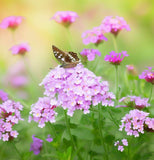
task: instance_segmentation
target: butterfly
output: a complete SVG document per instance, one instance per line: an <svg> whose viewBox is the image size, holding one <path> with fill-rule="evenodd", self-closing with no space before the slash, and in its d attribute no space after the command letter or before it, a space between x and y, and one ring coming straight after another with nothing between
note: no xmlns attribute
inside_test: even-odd
<svg viewBox="0 0 154 160"><path fill-rule="evenodd" d="M80 64L80 59L78 58L77 53L71 52L65 52L57 48L56 46L52 45L52 49L55 57L62 65L59 67L67 68L71 68L75 67L79 62Z"/></svg>

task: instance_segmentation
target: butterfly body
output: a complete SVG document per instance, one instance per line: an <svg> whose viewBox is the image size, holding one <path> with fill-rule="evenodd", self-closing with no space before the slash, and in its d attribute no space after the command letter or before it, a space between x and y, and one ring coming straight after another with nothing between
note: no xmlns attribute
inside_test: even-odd
<svg viewBox="0 0 154 160"><path fill-rule="evenodd" d="M52 45L52 48L55 58L62 64L61 67L66 68L71 68L75 67L79 62L80 64L80 59L78 58L77 53L71 52L65 52L57 48L56 46Z"/></svg>

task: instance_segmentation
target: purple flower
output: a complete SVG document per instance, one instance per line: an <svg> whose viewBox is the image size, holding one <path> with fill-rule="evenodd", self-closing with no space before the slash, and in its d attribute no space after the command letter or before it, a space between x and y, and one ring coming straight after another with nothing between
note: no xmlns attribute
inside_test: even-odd
<svg viewBox="0 0 154 160"><path fill-rule="evenodd" d="M19 16L12 16L4 18L0 24L0 28L6 29L7 28L11 28L9 29L15 30L21 23L23 19L23 17Z"/></svg>
<svg viewBox="0 0 154 160"><path fill-rule="evenodd" d="M11 50L13 55L19 54L24 55L25 53L30 51L30 46L26 43L23 43L16 45L10 48L10 50Z"/></svg>
<svg viewBox="0 0 154 160"><path fill-rule="evenodd" d="M105 61L109 61L111 64L116 65L120 65L120 64L124 58L125 57L126 57L130 55L126 54L128 52L124 51L120 52L122 53L116 53L115 51L111 51L109 55L106 55L104 59Z"/></svg>
<svg viewBox="0 0 154 160"><path fill-rule="evenodd" d="M53 141L53 138L51 138L51 135L48 135L46 141L51 142Z"/></svg>
<svg viewBox="0 0 154 160"><path fill-rule="evenodd" d="M127 139L122 139L122 142L124 146L128 146L128 142Z"/></svg>
<svg viewBox="0 0 154 160"><path fill-rule="evenodd" d="M19 102L15 102L11 100L8 100L4 102L5 103L0 104L0 139L2 139L4 141L8 141L10 139L17 138L18 134L18 132L12 128L15 124L18 124L19 120L23 120L20 115L20 111L21 111L23 107Z"/></svg>
<svg viewBox="0 0 154 160"><path fill-rule="evenodd" d="M151 118L147 117L145 121L146 126L147 124L148 129L149 129L153 130L154 133L154 119L154 118ZM147 128L146 127L146 129L147 129ZM148 131L149 131L150 130L148 130Z"/></svg>
<svg viewBox="0 0 154 160"><path fill-rule="evenodd" d="M46 97L40 98L39 98L38 102L37 102L31 106L31 110L30 112L31 116L29 116L29 122L31 122L31 120L35 120L34 121L39 123L38 126L38 127L43 128L45 126L45 122L46 122L50 121L48 122L54 123L55 121L55 116L58 114L54 111L54 107L55 109L57 105L57 101L53 98Z"/></svg>
<svg viewBox="0 0 154 160"><path fill-rule="evenodd" d="M90 43L95 43L97 45L105 40L106 42L107 40L107 39L104 35L105 32L102 27L95 27L91 30L88 30L86 31L82 34L83 42L86 46L87 45Z"/></svg>
<svg viewBox="0 0 154 160"><path fill-rule="evenodd" d="M67 27L67 26L71 26L69 25L73 23L74 21L75 23L76 18L78 18L78 16L76 12L68 11L59 11L55 13L55 15L50 19L54 19L56 22L61 24Z"/></svg>
<svg viewBox="0 0 154 160"><path fill-rule="evenodd" d="M142 72L141 76L140 74L139 77L140 79L144 79L148 82L154 84L154 72L152 67L148 67L148 70L144 70L146 71Z"/></svg>
<svg viewBox="0 0 154 160"><path fill-rule="evenodd" d="M128 146L128 142L127 139L122 139L120 143L120 141L116 141L114 144L114 146L118 146L118 150L122 152L124 151L124 146Z"/></svg>
<svg viewBox="0 0 154 160"><path fill-rule="evenodd" d="M35 137L35 135L32 135L33 143L31 143L30 150L31 152L32 150L34 154L37 155L39 154L42 148L42 146L43 140L40 139Z"/></svg>
<svg viewBox="0 0 154 160"><path fill-rule="evenodd" d="M149 99L147 98L143 98L135 96L126 96L128 97L124 97L119 100L119 102L121 102L125 103L128 107L132 107L138 109L142 109L151 105L148 103Z"/></svg>
<svg viewBox="0 0 154 160"><path fill-rule="evenodd" d="M8 94L2 90L0 90L0 101L4 101L3 102L7 100L8 100Z"/></svg>
<svg viewBox="0 0 154 160"><path fill-rule="evenodd" d="M94 49L83 49L81 53L80 54L84 56L87 56L88 60L89 61L93 61L95 59L95 55L101 56L101 52L98 51L100 50Z"/></svg>
<svg viewBox="0 0 154 160"><path fill-rule="evenodd" d="M59 67L59 66L49 72L49 73L44 79L40 85L44 85L45 90L44 94L50 98L51 100L51 97L57 97L58 106L62 106L64 109L68 109L67 115L73 116L74 111L77 110L83 110L85 114L90 112L89 110L91 103L95 106L99 104L100 103L105 106L114 106L114 102L112 100L116 97L112 94L114 93L109 92L108 83L104 81L101 80L101 77L97 77L94 73L83 67L83 65L79 64L76 67L72 68L63 68Z"/></svg>
<svg viewBox="0 0 154 160"><path fill-rule="evenodd" d="M120 129L118 130L122 131L125 127L125 131L128 133L126 134L131 136L133 135L135 137L139 137L139 133L143 133L142 134L144 133L145 125L146 123L150 129L150 127L152 126L148 125L148 120L150 119L146 119L149 117L146 117L150 114L149 113L137 110L138 109L133 109L135 110L132 110L128 113L130 114L127 114L123 117L121 121L123 123L120 125ZM151 119L150 120L151 122Z"/></svg>
<svg viewBox="0 0 154 160"><path fill-rule="evenodd" d="M109 31L110 32L116 36L121 30L126 29L128 31L130 31L130 27L129 26L126 22L123 17L118 17L117 15L114 19L113 16L107 16L107 18L106 16L102 22L102 25L100 26L104 26L103 27L108 29Z"/></svg>

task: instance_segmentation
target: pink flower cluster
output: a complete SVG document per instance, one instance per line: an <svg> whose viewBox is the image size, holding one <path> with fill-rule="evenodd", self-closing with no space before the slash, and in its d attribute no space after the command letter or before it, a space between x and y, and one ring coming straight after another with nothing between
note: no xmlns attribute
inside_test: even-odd
<svg viewBox="0 0 154 160"><path fill-rule="evenodd" d="M121 142L123 143L120 143L120 141L116 141L114 144L114 146L118 146L118 150L122 152L124 151L124 146L128 146L128 142L127 139L122 139Z"/></svg>
<svg viewBox="0 0 154 160"><path fill-rule="evenodd" d="M89 61L93 61L95 59L95 55L101 56L101 52L99 50L95 49L83 49L80 54L84 56L87 56L88 60Z"/></svg>
<svg viewBox="0 0 154 160"><path fill-rule="evenodd" d="M115 18L112 16L107 16L107 18L106 16L102 22L102 25L103 27L108 29L109 31L110 32L115 35L117 35L119 32L120 31L124 29L127 29L125 30L130 31L130 28L126 21L125 21L123 17L116 16Z"/></svg>
<svg viewBox="0 0 154 160"><path fill-rule="evenodd" d="M129 56L126 51L122 51L121 53L116 53L115 51L111 51L109 55L106 55L104 59L105 61L109 61L111 64L116 65L120 65L120 64L124 58L125 57Z"/></svg>
<svg viewBox="0 0 154 160"><path fill-rule="evenodd" d="M5 103L0 104L0 139L2 139L4 141L9 141L10 139L17 138L18 134L18 132L17 131L12 129L12 127L16 124L18 124L19 120L24 120L21 118L20 111L21 111L23 107L19 102L15 102L11 100L8 100L4 102Z"/></svg>
<svg viewBox="0 0 154 160"><path fill-rule="evenodd" d="M41 98L39 98L39 99L36 103L31 106L31 110L30 112L31 116L29 116L29 121L30 123L33 119L36 122L38 122L38 127L43 128L45 126L45 122L49 122L54 123L55 121L55 116L58 114L54 111L54 107L55 109L57 105L57 101L53 98L45 97Z"/></svg>
<svg viewBox="0 0 154 160"><path fill-rule="evenodd" d="M149 98L143 98L135 96L126 96L128 97L124 97L119 100L119 102L121 102L125 103L128 107L132 107L138 109L142 109L151 105L148 103Z"/></svg>
<svg viewBox="0 0 154 160"><path fill-rule="evenodd" d="M0 28L6 29L7 28L13 29L13 30L17 28L21 23L23 19L23 17L19 16L10 16L5 18L4 18L0 24Z"/></svg>
<svg viewBox="0 0 154 160"><path fill-rule="evenodd" d="M0 90L0 102L3 101L3 102L7 100L8 100L8 94L2 90Z"/></svg>
<svg viewBox="0 0 154 160"><path fill-rule="evenodd" d="M78 16L76 12L68 11L59 11L55 13L55 15L50 19L54 19L56 22L61 24L65 26L69 26L71 23L75 22L76 18L78 18Z"/></svg>
<svg viewBox="0 0 154 160"><path fill-rule="evenodd" d="M24 55L25 53L30 51L30 46L26 43L20 43L22 44L15 45L9 49L11 50L13 55L20 54L20 55Z"/></svg>
<svg viewBox="0 0 154 160"><path fill-rule="evenodd" d="M148 129L149 128L154 129L154 118L152 118L146 117L150 114L146 112L145 112L135 109L133 110L131 110L128 115L127 113L124 117L123 117L121 121L122 123L119 130L122 131L124 127L126 129L124 130L128 133L126 134L131 136L133 135L135 137L139 137L139 133L144 133L145 126L146 124Z"/></svg>
<svg viewBox="0 0 154 160"><path fill-rule="evenodd" d="M99 27L95 27L91 30L88 30L86 31L82 34L83 42L86 46L87 45L90 43L93 43L97 45L104 41L107 41L107 39L104 35L104 34L106 31L102 29L99 25Z"/></svg>
<svg viewBox="0 0 154 160"><path fill-rule="evenodd" d="M154 71L152 67L148 67L148 70L144 70L146 71L142 72L141 76L140 74L139 77L140 79L144 79L148 82L154 84Z"/></svg>
<svg viewBox="0 0 154 160"><path fill-rule="evenodd" d="M99 104L100 102L104 106L113 106L114 104L113 100L111 99L115 99L115 95L112 94L114 93L109 92L108 82L104 81L101 80L101 77L96 77L94 73L83 67L83 65L79 64L76 67L72 68L63 68L59 67L59 66L49 72L49 73L44 79L40 85L44 85L45 90L44 94L48 96L49 97L53 97L57 96L57 100L60 106L61 105L64 109L68 109L67 115L73 116L74 111L77 110L83 110L85 114L89 113L90 105L92 104L95 106Z"/></svg>

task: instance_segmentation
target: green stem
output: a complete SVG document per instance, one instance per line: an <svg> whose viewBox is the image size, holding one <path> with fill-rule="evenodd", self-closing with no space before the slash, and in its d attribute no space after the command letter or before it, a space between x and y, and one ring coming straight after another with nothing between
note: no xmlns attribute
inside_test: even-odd
<svg viewBox="0 0 154 160"><path fill-rule="evenodd" d="M22 157L14 142L12 139L11 143L13 146L13 147L16 151L20 158L21 160L22 158Z"/></svg>
<svg viewBox="0 0 154 160"><path fill-rule="evenodd" d="M118 49L116 41L116 38L113 34L112 38L115 51L116 52L118 52Z"/></svg>
<svg viewBox="0 0 154 160"><path fill-rule="evenodd" d="M116 105L120 104L119 103L118 100L119 102L119 86L118 88L119 84L119 80L118 76L119 78L118 71L118 65L115 65L115 71L116 69L115 74L115 84L116 98Z"/></svg>
<svg viewBox="0 0 154 160"><path fill-rule="evenodd" d="M82 160L82 158L80 154L78 153L77 148L71 133L69 120L67 115L67 111L65 109L64 112L65 116L66 126L68 131L72 144L73 149L75 150L78 155L79 159Z"/></svg>
<svg viewBox="0 0 154 160"><path fill-rule="evenodd" d="M151 88L149 98L149 104L151 101L153 88L153 85L151 85Z"/></svg>
<svg viewBox="0 0 154 160"><path fill-rule="evenodd" d="M67 32L67 35L68 43L71 51L73 48L72 42L73 44L72 36L70 32L70 31L69 27L65 27Z"/></svg>
<svg viewBox="0 0 154 160"><path fill-rule="evenodd" d="M98 116L98 125L101 139L101 143L102 142L105 153L106 160L108 160L108 156L106 146L104 142L105 139L104 138L102 133L101 124L101 108L99 103L98 105L98 111L99 109Z"/></svg>
<svg viewBox="0 0 154 160"><path fill-rule="evenodd" d="M50 123L48 123L51 129L54 136L55 137L57 137L57 134L53 125L49 122Z"/></svg>

